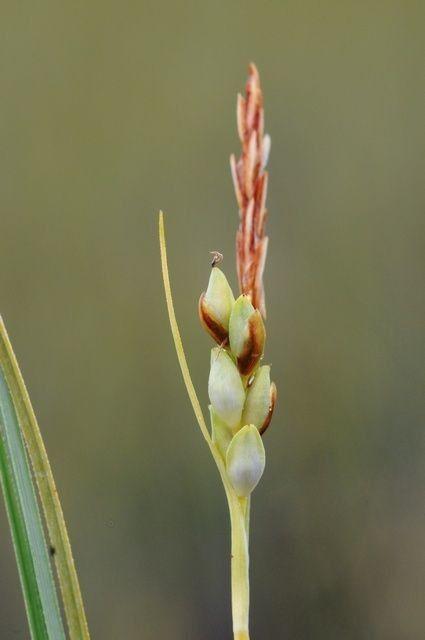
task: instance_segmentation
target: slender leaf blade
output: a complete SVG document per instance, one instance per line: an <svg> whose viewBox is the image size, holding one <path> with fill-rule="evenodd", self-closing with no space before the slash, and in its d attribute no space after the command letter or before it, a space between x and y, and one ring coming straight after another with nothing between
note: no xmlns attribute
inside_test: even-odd
<svg viewBox="0 0 425 640"><path fill-rule="evenodd" d="M64 610L69 632L70 640L90 640L89 632L82 597L62 508L45 447L33 408L4 324L0 316L0 362L11 393L20 425L27 447L37 484L40 498L44 513L51 544L55 551L54 557L60 585Z"/></svg>
<svg viewBox="0 0 425 640"><path fill-rule="evenodd" d="M31 634L33 640L65 640L65 636L43 528L29 463L18 420L2 365L0 368L0 474L21 582Z"/></svg>

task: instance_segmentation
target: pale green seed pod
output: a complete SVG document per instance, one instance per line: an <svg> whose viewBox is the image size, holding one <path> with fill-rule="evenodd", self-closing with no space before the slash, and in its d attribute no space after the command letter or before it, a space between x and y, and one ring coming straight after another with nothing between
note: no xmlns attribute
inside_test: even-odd
<svg viewBox="0 0 425 640"><path fill-rule="evenodd" d="M229 322L231 313L235 300L230 286L223 272L219 268L215 267L211 271L207 291L200 296L198 311L201 322L209 334L220 344L224 343L228 340Z"/></svg>
<svg viewBox="0 0 425 640"><path fill-rule="evenodd" d="M237 361L238 368L242 375L249 375L255 368L263 354L266 334L263 320L259 311L254 308L250 300L249 296L241 295L234 304L230 318L229 325L229 337L231 350Z"/></svg>
<svg viewBox="0 0 425 640"><path fill-rule="evenodd" d="M245 391L237 368L228 353L223 349L216 347L211 350L211 365L208 386L209 397L214 410L223 421L233 430L237 429L240 425L241 417L245 399Z"/></svg>
<svg viewBox="0 0 425 640"><path fill-rule="evenodd" d="M253 380L251 384L248 388L246 400L242 416L242 424L254 424L262 434L270 422L274 408L276 397L276 388L274 384L270 382L270 366L266 365L260 367L256 372Z"/></svg>
<svg viewBox="0 0 425 640"><path fill-rule="evenodd" d="M220 418L211 405L209 405L210 417L211 421L212 433L212 440L218 449L224 461L226 460L226 455L228 447L232 439L233 435L231 430L224 421Z"/></svg>
<svg viewBox="0 0 425 640"><path fill-rule="evenodd" d="M233 438L227 450L226 461L226 467L228 476L236 492L239 497L246 497L250 495L258 483L264 471L265 465L265 452L262 439L256 426L252 425L247 425L240 429Z"/></svg>

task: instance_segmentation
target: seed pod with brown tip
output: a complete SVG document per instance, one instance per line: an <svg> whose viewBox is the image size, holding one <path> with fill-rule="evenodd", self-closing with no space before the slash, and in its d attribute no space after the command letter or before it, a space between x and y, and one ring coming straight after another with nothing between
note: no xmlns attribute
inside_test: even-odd
<svg viewBox="0 0 425 640"><path fill-rule="evenodd" d="M201 295L198 309L201 322L206 330L218 344L224 344L228 341L229 321L234 302L234 297L228 281L222 271L215 266L211 271L208 287L206 292Z"/></svg>
<svg viewBox="0 0 425 640"><path fill-rule="evenodd" d="M241 295L236 301L233 307L229 323L229 338L231 350L236 359L239 371L243 375L249 375L255 368L263 354L266 334L263 320L259 311L255 309L251 303L249 296L245 295Z"/></svg>
<svg viewBox="0 0 425 640"><path fill-rule="evenodd" d="M276 388L275 384L270 382L270 366L265 365L258 368L252 382L249 386L242 416L242 424L254 424L258 429L261 435L265 431L271 421L276 399Z"/></svg>

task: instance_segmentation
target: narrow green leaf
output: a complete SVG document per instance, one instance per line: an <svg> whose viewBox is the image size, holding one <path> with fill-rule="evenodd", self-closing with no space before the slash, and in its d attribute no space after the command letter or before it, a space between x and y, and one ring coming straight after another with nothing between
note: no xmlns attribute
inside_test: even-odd
<svg viewBox="0 0 425 640"><path fill-rule="evenodd" d="M31 634L33 640L65 640L65 635L62 622L47 548L29 463L22 437L16 413L3 369L0 366L0 475L24 597Z"/></svg>
<svg viewBox="0 0 425 640"><path fill-rule="evenodd" d="M58 494L44 444L25 384L3 322L0 316L0 362L4 377L7 382L32 465L47 525L51 546L55 550L54 557L60 585L64 610L71 640L89 640L89 633L79 584L67 531Z"/></svg>

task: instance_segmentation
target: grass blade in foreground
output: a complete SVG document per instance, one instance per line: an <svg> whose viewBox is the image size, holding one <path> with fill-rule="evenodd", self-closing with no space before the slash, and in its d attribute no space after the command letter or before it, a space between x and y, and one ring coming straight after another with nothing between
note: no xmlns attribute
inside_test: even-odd
<svg viewBox="0 0 425 640"><path fill-rule="evenodd" d="M55 551L54 556L62 594L63 603L71 640L89 640L89 633L80 588L61 506L48 458L35 415L15 356L4 325L0 316L0 368L9 388L21 429L25 439L38 487L40 497L46 520L51 544ZM63 637L58 635L54 639Z"/></svg>
<svg viewBox="0 0 425 640"><path fill-rule="evenodd" d="M50 562L29 463L15 410L6 380L4 369L0 366L0 475L24 597L31 634L33 640L61 640L65 638Z"/></svg>

